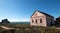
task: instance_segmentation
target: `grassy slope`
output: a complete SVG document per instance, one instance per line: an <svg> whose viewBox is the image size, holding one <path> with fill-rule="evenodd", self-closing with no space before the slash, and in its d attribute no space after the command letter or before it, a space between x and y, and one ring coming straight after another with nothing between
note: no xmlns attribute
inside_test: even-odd
<svg viewBox="0 0 60 33"><path fill-rule="evenodd" d="M4 24L3 26L11 27L15 28L15 27L19 27L21 28L17 28L14 30L14 33L60 33L60 30L59 29L55 29L55 27L54 26L48 27L36 26L38 27L31 26L27 24ZM5 32L6 30L0 28L0 32ZM9 33L10 31L12 33L11 30L6 31Z"/></svg>

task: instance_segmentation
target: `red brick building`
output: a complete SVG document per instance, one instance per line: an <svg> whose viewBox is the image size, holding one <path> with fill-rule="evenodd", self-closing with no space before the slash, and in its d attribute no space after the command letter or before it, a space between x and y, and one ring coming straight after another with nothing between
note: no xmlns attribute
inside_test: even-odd
<svg viewBox="0 0 60 33"><path fill-rule="evenodd" d="M37 11L34 12L30 18L30 25L33 26L50 26L54 24L55 22L54 21L54 17L50 15L43 12L37 10Z"/></svg>

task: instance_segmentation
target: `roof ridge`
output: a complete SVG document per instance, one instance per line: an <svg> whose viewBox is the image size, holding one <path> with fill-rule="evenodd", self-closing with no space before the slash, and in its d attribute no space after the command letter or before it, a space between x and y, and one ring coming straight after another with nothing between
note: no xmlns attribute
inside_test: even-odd
<svg viewBox="0 0 60 33"><path fill-rule="evenodd" d="M54 18L54 17L49 14L43 12L38 10L35 10L35 11L32 15L36 12L39 12L46 15L51 17Z"/></svg>

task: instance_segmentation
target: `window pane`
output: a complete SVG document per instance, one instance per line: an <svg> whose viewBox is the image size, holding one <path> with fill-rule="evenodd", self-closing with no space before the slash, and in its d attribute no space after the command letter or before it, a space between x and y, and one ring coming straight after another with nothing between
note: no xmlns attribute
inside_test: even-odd
<svg viewBox="0 0 60 33"><path fill-rule="evenodd" d="M36 22L37 24L37 20L36 18Z"/></svg>
<svg viewBox="0 0 60 33"><path fill-rule="evenodd" d="M42 23L42 19L40 19L40 23Z"/></svg>

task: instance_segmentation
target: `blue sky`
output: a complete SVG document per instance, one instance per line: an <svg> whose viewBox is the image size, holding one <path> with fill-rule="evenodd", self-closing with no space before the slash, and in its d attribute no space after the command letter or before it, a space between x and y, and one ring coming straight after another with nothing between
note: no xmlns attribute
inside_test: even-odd
<svg viewBox="0 0 60 33"><path fill-rule="evenodd" d="M44 12L53 16L56 18L60 16L60 0L0 0L0 21L3 19L7 18L9 21L29 21L30 17L33 13L36 9L37 10Z"/></svg>

